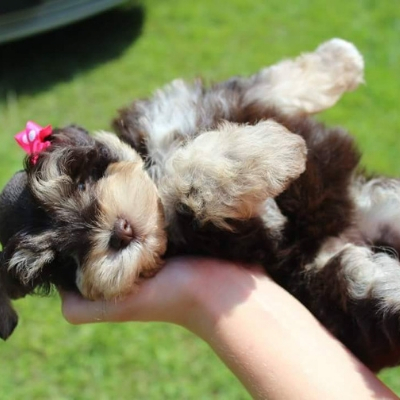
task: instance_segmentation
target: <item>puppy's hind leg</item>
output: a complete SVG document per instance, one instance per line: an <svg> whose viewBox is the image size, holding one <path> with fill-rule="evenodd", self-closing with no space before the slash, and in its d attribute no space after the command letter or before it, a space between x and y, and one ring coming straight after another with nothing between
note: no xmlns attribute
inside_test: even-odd
<svg viewBox="0 0 400 400"><path fill-rule="evenodd" d="M384 367L396 365L400 362L400 264L398 260L385 253L375 253L366 246L360 246L348 243L345 237L329 238L321 248L319 253L313 262L306 267L310 294L308 307L334 335L338 337L353 353L373 371L377 371Z"/></svg>
<svg viewBox="0 0 400 400"><path fill-rule="evenodd" d="M254 126L229 123L222 123L217 130L204 133L175 152L167 162L165 175L159 190L166 210L172 213L167 219L183 210L190 212L199 226L210 223L221 229L230 229L229 220L245 220L259 215L261 204L268 198L277 196L305 170L306 148L304 140L298 135L289 132L286 128L271 120L258 123Z"/></svg>
<svg viewBox="0 0 400 400"><path fill-rule="evenodd" d="M375 251L385 251L399 258L400 250L400 180L391 178L379 177L368 180L360 176L354 183L352 193L355 200L357 216L358 227L365 241L372 246Z"/></svg>
<svg viewBox="0 0 400 400"><path fill-rule="evenodd" d="M251 78L251 83L244 95L244 104L250 105L254 103L260 106L274 106L283 113L291 115L296 114L311 114L319 112L334 105L346 91L354 90L363 80L363 74L364 64L362 56L353 44L341 39L332 39L322 44L313 52L303 54L293 60L286 60L262 70Z"/></svg>

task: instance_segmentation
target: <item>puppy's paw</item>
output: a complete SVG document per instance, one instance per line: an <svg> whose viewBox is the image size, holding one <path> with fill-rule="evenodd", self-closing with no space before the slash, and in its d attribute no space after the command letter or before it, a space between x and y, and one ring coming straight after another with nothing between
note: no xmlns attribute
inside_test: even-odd
<svg viewBox="0 0 400 400"><path fill-rule="evenodd" d="M376 177L369 180L362 178L355 180L352 186L352 195L355 202L358 227L366 240L370 243L376 243L381 246L394 249L398 253L400 249L400 179L381 177Z"/></svg>
<svg viewBox="0 0 400 400"><path fill-rule="evenodd" d="M356 89L359 84L363 83L364 59L354 44L339 38L334 38L320 45L317 49L315 53L320 59L321 67L325 69L326 73L330 75L332 86L330 90L328 89L327 92L337 93L337 94Z"/></svg>
<svg viewBox="0 0 400 400"><path fill-rule="evenodd" d="M177 151L169 161L165 179L161 187L163 200L166 210L174 210L178 207L191 212L198 223L203 224L208 222L225 229L229 228L227 220L232 219L241 220L250 218L259 214L260 206L267 198L276 196L304 171L306 159L306 145L301 137L290 132L283 126L271 120L261 122L254 126L223 123L218 130L203 133L192 142Z"/></svg>

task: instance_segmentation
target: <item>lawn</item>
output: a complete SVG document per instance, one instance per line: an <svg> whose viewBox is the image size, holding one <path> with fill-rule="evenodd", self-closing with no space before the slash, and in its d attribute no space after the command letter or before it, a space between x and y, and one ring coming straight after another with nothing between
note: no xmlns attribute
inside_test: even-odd
<svg viewBox="0 0 400 400"><path fill-rule="evenodd" d="M21 167L23 155L14 142L13 135L23 128L26 120L32 119L43 125L61 126L73 122L81 124L91 130L107 128L117 109L135 98L148 95L159 86L177 77L190 79L200 75L211 82L238 74L250 74L264 66L314 48L320 43L332 37L341 37L354 42L366 57L366 84L353 93L347 94L334 108L317 117L332 124L343 125L352 131L364 153L363 164L370 171L400 176L399 149L400 118L398 108L400 53L400 8L396 1L300 0L294 2L249 0L232 0L224 4L215 0L189 1L150 0L119 10L115 10L70 27L0 47L0 187ZM0 344L0 399L24 400L63 399L249 399L242 387L202 341L180 328L163 324L138 324L70 326L61 317L59 299L54 296L48 299L30 298L15 303L20 315L20 325L8 342ZM380 375L400 396L400 369L391 369Z"/></svg>

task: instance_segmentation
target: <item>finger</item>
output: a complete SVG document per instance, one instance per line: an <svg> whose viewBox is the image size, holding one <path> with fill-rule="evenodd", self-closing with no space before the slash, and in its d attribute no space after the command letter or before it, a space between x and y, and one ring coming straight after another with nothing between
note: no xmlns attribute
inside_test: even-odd
<svg viewBox="0 0 400 400"><path fill-rule="evenodd" d="M99 322L106 321L109 316L108 307L107 303L104 301L88 301L78 294L69 292L59 292L62 300L62 314L67 321L72 324L78 324Z"/></svg>
<svg viewBox="0 0 400 400"><path fill-rule="evenodd" d="M129 295L124 298L111 300L101 300L93 301L83 298L80 294L76 293L59 290L60 295L62 302L62 314L67 321L72 324L79 324L101 322L122 322L130 320L145 320L152 317L146 315L146 309L152 309L151 304L146 293L142 288L137 288Z"/></svg>

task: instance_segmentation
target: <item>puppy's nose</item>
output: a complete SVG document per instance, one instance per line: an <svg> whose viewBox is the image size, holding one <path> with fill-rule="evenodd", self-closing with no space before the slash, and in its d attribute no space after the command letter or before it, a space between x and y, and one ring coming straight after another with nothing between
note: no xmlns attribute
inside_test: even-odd
<svg viewBox="0 0 400 400"><path fill-rule="evenodd" d="M118 218L115 223L113 232L110 239L110 245L113 249L118 250L122 249L126 247L131 243L134 238L134 232L131 225L127 220L122 218Z"/></svg>

